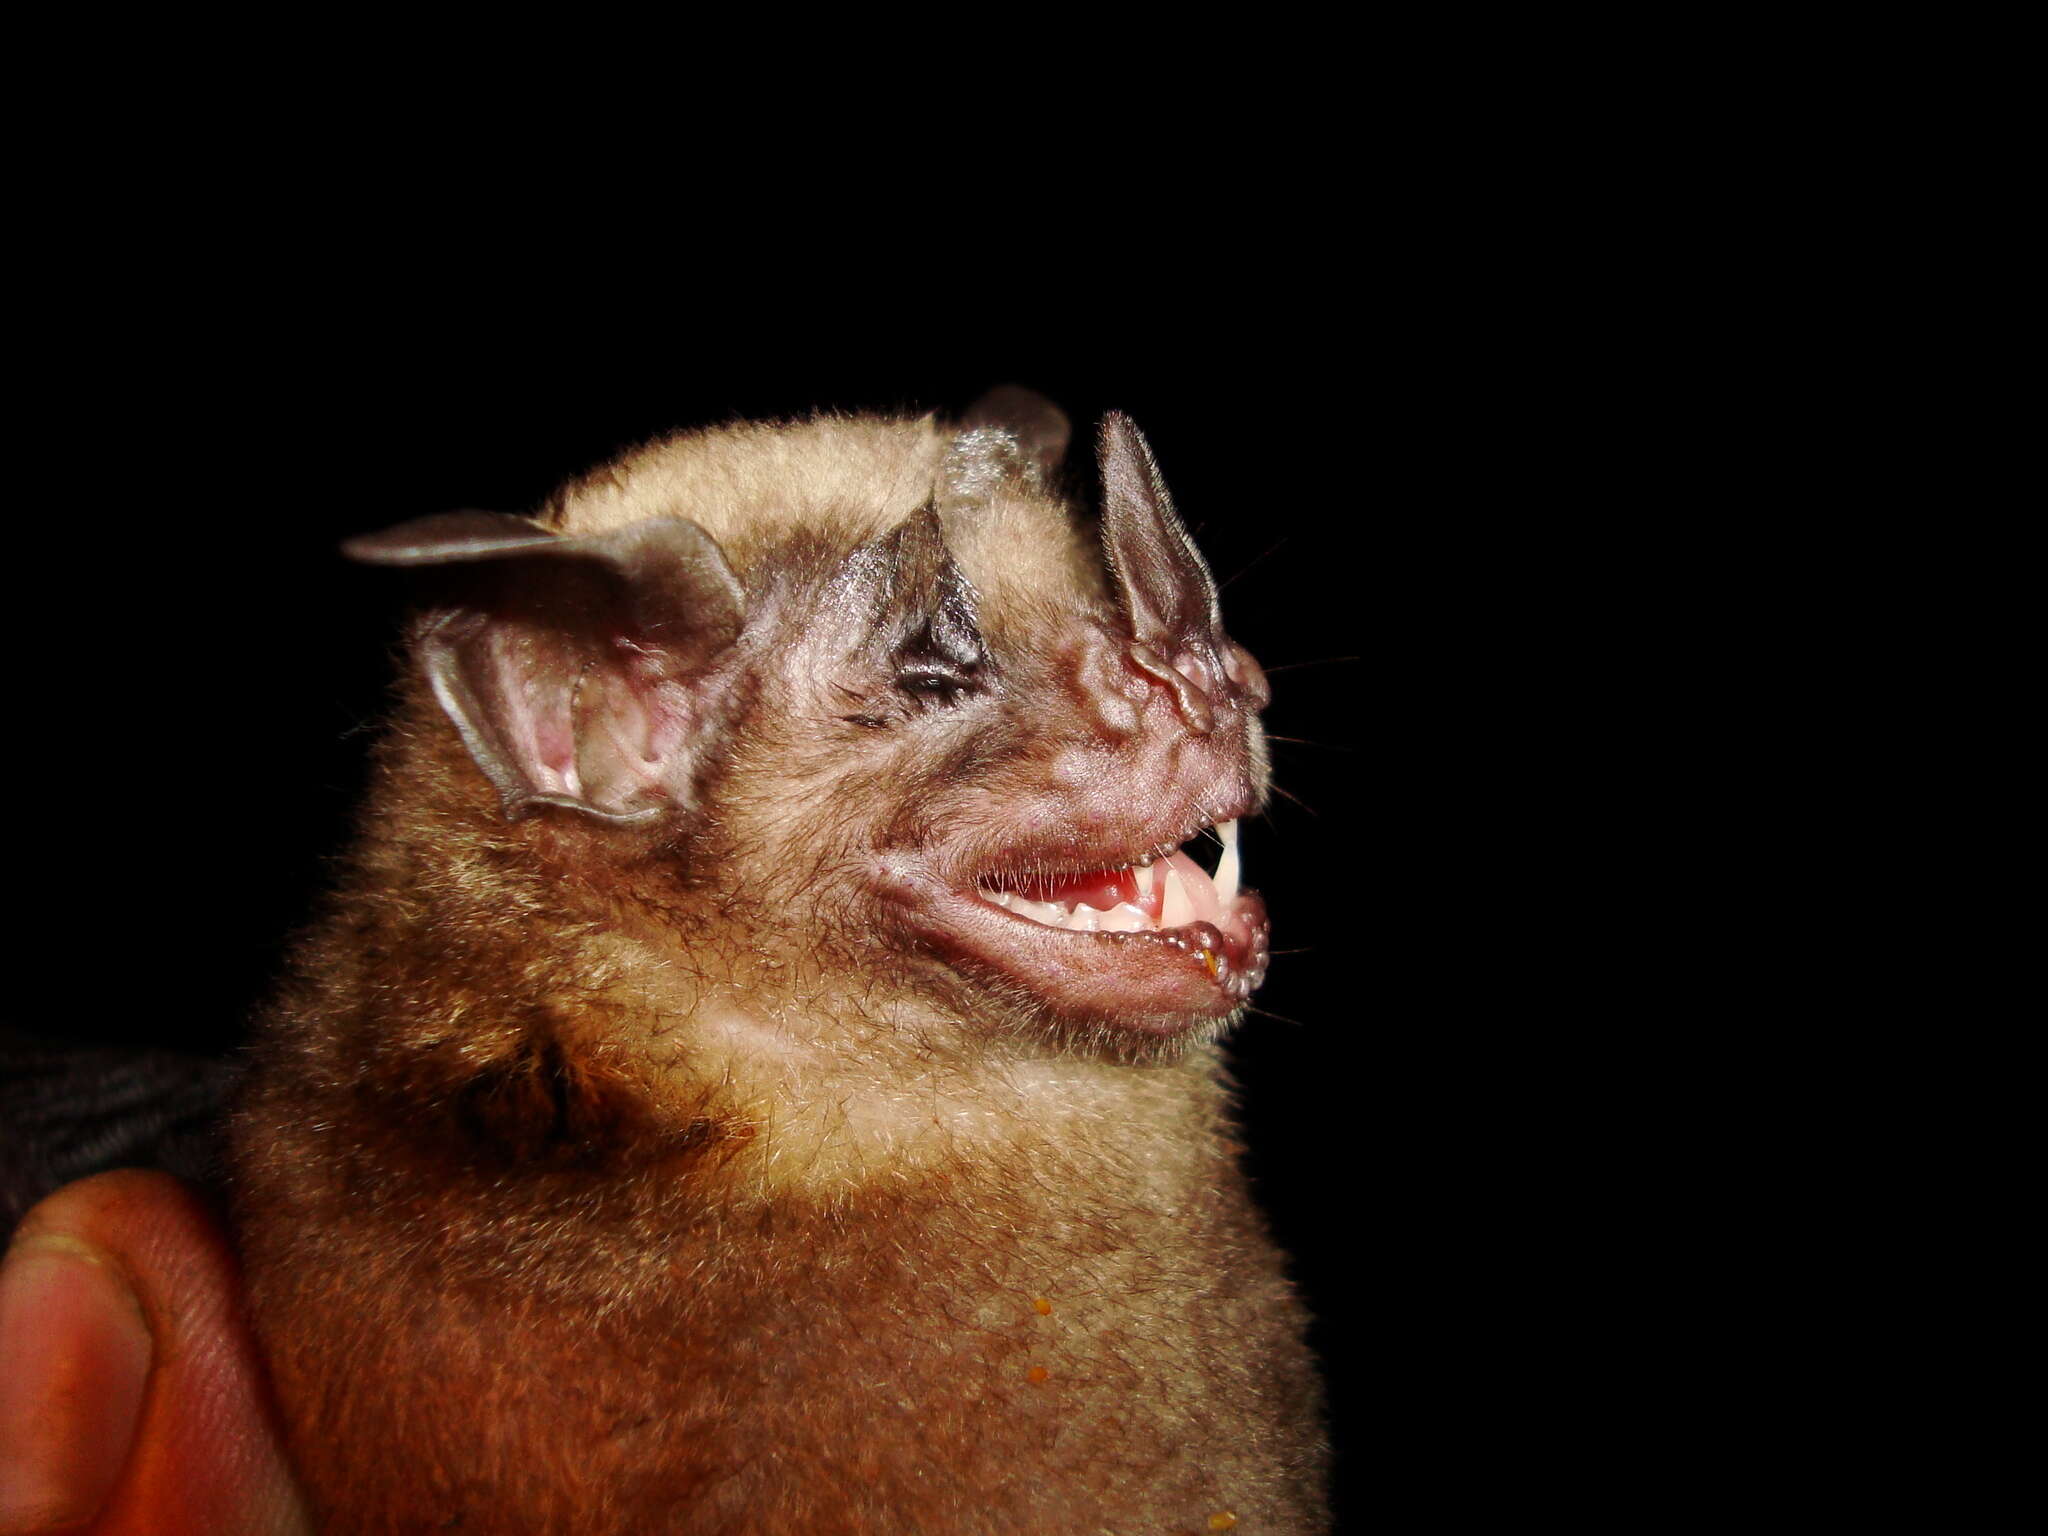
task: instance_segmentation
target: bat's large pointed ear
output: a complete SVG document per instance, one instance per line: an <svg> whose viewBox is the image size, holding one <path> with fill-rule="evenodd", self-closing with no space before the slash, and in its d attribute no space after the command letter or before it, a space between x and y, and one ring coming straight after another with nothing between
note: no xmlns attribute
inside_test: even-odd
<svg viewBox="0 0 2048 1536"><path fill-rule="evenodd" d="M1201 640L1218 647L1223 643L1217 591L1208 568L1176 512L1147 441L1127 416L1111 411L1101 424L1099 456L1103 487L1102 536L1119 601L1134 638L1170 657Z"/></svg>
<svg viewBox="0 0 2048 1536"><path fill-rule="evenodd" d="M564 538L524 518L467 511L423 519L345 543L351 558L382 565L439 568L447 589L416 630L415 651L442 707L514 820L551 804L618 825L645 822L693 803L696 772L724 715L717 665L745 623L744 593L712 535L688 520L661 517L603 534Z"/></svg>
<svg viewBox="0 0 2048 1536"><path fill-rule="evenodd" d="M1007 385L990 390L966 411L960 423L965 432L990 427L1009 433L1015 440L1022 459L1043 481L1050 481L1062 466L1071 438L1071 423L1059 407L1043 396L1021 386Z"/></svg>

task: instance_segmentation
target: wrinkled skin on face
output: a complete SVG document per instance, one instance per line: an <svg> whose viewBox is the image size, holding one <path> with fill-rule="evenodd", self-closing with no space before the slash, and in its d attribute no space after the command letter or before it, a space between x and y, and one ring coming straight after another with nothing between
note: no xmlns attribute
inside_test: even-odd
<svg viewBox="0 0 2048 1536"><path fill-rule="evenodd" d="M1255 809L1264 788L1256 671L1242 651L1185 652L1169 687L1132 661L1132 641L1115 607L1067 592L1047 621L995 628L970 664L935 665L914 635L850 649L843 629L800 643L766 695L779 717L829 725L798 756L819 764L782 803L808 807L791 818L765 814L756 835L834 851L823 867L841 873L835 925L880 932L889 948L929 959L911 973L955 1007L1134 1050L1207 1030L1239 1008L1265 970L1264 905L1248 890L1220 898L1208 874L1174 849ZM1164 923L1156 880L1168 873L1197 891L1177 922ZM1095 923L1124 907L1130 928L1109 932L1048 924L1046 905L1063 905L1062 920ZM1201 731L1190 727L1186 694L1207 706ZM994 900L1006 894L1038 902L1031 916Z"/></svg>
<svg viewBox="0 0 2048 1536"><path fill-rule="evenodd" d="M439 697L514 815L558 805L608 824L677 826L696 903L716 910L725 941L770 954L791 931L867 997L891 983L978 1028L1021 1029L1138 1056L1214 1035L1259 985L1269 956L1264 904L1239 884L1234 824L1262 802L1267 764L1256 714L1268 696L1258 665L1222 631L1212 579L1177 518L1142 436L1115 415L1101 433L1101 555L1093 558L1010 430L988 427L961 434L939 464L927 504L845 548L815 525L753 537L739 571L698 524L669 518L568 539L522 521L463 514L357 543L356 554L403 564L479 564L503 579L472 607L441 614L423 643ZM1069 552L1024 574L1010 569L1018 529ZM1180 847L1223 848L1214 876Z"/></svg>

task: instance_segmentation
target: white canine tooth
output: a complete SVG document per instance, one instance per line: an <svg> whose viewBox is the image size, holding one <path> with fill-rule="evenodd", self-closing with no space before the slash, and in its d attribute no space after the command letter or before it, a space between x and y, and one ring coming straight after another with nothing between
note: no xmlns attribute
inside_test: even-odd
<svg viewBox="0 0 2048 1536"><path fill-rule="evenodd" d="M1185 925L1195 920L1195 908L1178 871L1169 863L1164 873L1164 892L1160 922L1161 928L1171 928Z"/></svg>
<svg viewBox="0 0 2048 1536"><path fill-rule="evenodd" d="M1153 925L1147 914L1138 907L1128 903L1120 903L1101 916L1099 931L1110 932L1133 932L1149 930Z"/></svg>
<svg viewBox="0 0 2048 1536"><path fill-rule="evenodd" d="M1158 868L1148 860L1145 864L1137 869L1135 878L1138 889L1142 895L1149 897L1157 885L1159 877Z"/></svg>
<svg viewBox="0 0 2048 1536"><path fill-rule="evenodd" d="M1217 869L1214 881L1220 901L1226 906L1233 901L1238 891L1241 865L1238 844L1238 823L1235 818L1217 825L1216 830L1223 846L1223 853Z"/></svg>

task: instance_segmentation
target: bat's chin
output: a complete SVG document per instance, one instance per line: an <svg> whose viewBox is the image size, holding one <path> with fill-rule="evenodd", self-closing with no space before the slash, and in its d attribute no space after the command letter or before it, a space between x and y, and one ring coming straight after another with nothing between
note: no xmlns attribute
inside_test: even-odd
<svg viewBox="0 0 2048 1536"><path fill-rule="evenodd" d="M948 880L925 866L891 860L884 886L932 951L965 974L1028 992L1046 1012L1072 1022L1165 1038L1195 1030L1242 1007L1264 978L1269 956L1269 930L1264 904L1256 893L1239 887L1234 820L1211 830L1224 852L1213 876L1185 852L1107 853L1095 859L1041 858L1023 849L962 879Z"/></svg>

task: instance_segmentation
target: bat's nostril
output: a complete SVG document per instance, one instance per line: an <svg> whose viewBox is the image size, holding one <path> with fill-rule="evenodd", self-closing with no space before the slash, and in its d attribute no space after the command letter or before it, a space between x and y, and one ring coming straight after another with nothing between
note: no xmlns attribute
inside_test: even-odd
<svg viewBox="0 0 2048 1536"><path fill-rule="evenodd" d="M1195 678L1201 669L1198 664L1170 664L1154 649L1143 642L1133 641L1128 647L1127 653L1131 665L1137 670L1167 688L1173 696L1176 708L1189 730L1198 735L1208 735L1214 731L1216 723L1215 713L1209 693Z"/></svg>
<svg viewBox="0 0 2048 1536"><path fill-rule="evenodd" d="M1224 675L1255 710L1264 708L1271 698L1271 687L1264 670L1253 656L1241 646L1229 643L1223 651Z"/></svg>

